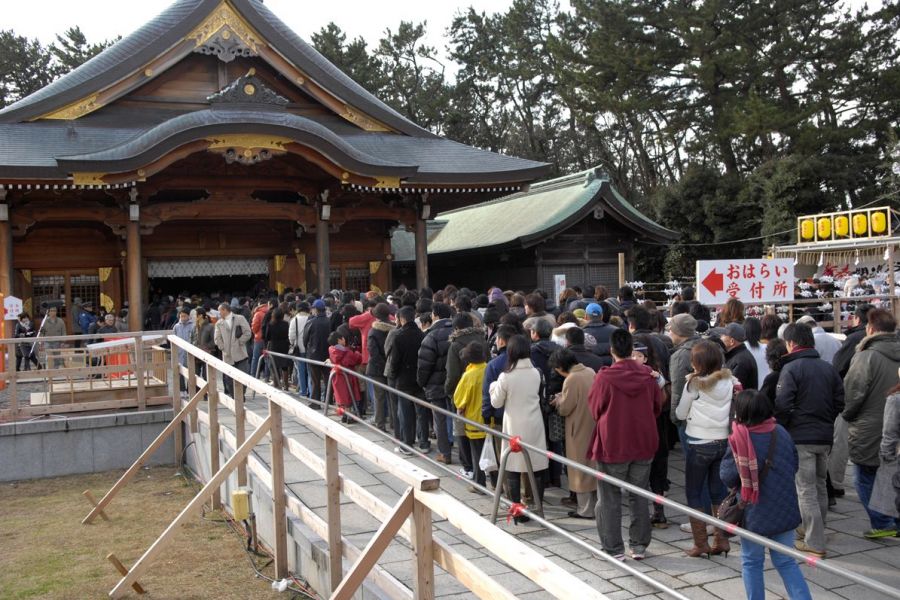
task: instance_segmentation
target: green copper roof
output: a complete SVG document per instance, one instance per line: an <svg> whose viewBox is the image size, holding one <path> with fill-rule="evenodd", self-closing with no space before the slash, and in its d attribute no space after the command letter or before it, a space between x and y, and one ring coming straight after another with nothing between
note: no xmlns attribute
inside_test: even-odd
<svg viewBox="0 0 900 600"><path fill-rule="evenodd" d="M672 241L680 235L664 228L645 216L620 195L611 185L608 176L601 170L596 168L532 185L529 190L481 204L440 214L435 219L444 226L428 242L428 254L434 254L510 245L528 247L552 236L579 221L597 206L601 207L616 220L634 231L637 237L660 242Z"/></svg>

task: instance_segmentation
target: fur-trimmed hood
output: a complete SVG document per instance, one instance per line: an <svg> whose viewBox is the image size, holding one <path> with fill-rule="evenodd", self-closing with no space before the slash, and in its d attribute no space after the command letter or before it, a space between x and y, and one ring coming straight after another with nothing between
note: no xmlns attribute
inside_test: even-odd
<svg viewBox="0 0 900 600"><path fill-rule="evenodd" d="M396 326L389 322L375 320L372 324L372 329L376 329L376 330L388 333L396 328Z"/></svg>
<svg viewBox="0 0 900 600"><path fill-rule="evenodd" d="M472 335L480 335L483 339L485 336L485 330L481 327L474 326L454 331L449 337L449 341L452 342L459 338Z"/></svg>
<svg viewBox="0 0 900 600"><path fill-rule="evenodd" d="M691 377L690 382L691 389L698 390L710 395L714 395L713 391L719 388L731 389L731 385L726 388L720 384L724 382L732 383L733 376L731 370L724 368L706 376L697 376Z"/></svg>

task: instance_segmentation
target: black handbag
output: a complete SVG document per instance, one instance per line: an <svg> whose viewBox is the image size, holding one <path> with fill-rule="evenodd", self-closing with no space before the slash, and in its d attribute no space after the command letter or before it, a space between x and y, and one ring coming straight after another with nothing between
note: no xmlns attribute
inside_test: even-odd
<svg viewBox="0 0 900 600"><path fill-rule="evenodd" d="M548 437L550 442L561 442L565 441L565 417L559 414L558 409L553 408L547 417L548 423Z"/></svg>
<svg viewBox="0 0 900 600"><path fill-rule="evenodd" d="M744 515L747 504L739 495L740 486L732 488L726 498L721 502L716 517L720 520L733 524L739 527L743 527L744 521ZM774 455L774 451L777 445L777 429L773 431L765 463L759 475L759 483L760 491L771 466ZM727 531L722 530L727 537L733 537L734 534Z"/></svg>

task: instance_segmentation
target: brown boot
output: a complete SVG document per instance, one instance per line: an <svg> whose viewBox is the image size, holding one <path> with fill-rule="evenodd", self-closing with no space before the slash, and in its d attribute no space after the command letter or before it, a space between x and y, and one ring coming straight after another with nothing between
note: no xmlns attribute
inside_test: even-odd
<svg viewBox="0 0 900 600"><path fill-rule="evenodd" d="M709 559L711 549L708 544L707 539L706 524L702 521L696 519L690 518L691 527L694 545L691 549L685 551L685 554L690 557L700 557L705 553Z"/></svg>
<svg viewBox="0 0 900 600"><path fill-rule="evenodd" d="M715 555L725 554L726 559L730 549L730 543L728 538L722 530L716 527L714 534L714 539L713 544L710 550L710 554ZM713 514L718 515L718 506L712 506Z"/></svg>

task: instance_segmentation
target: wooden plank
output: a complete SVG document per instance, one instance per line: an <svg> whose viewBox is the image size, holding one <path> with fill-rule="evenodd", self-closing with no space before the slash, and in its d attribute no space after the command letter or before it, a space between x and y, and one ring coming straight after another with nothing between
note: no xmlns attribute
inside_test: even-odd
<svg viewBox="0 0 900 600"><path fill-rule="evenodd" d="M55 405L50 404L21 407L17 410L19 417L55 414L62 414L78 412L108 410L124 408L134 408L138 405L135 399L124 399L120 400L96 401L82 403ZM172 398L165 396L152 396L147 399L147 406L157 406L171 404ZM12 410L6 409L0 412L0 419L12 417Z"/></svg>
<svg viewBox="0 0 900 600"><path fill-rule="evenodd" d="M219 432L218 407L218 388L210 382L216 382L215 371L212 366L208 366L208 381L205 387L207 392L209 421L209 427L210 473L218 472L220 465ZM219 511L222 507L221 494L221 490L218 488L212 492L212 508Z"/></svg>
<svg viewBox="0 0 900 600"><path fill-rule="evenodd" d="M95 498L90 490L86 490L81 494L89 501L92 506L97 506L97 502ZM110 520L106 513L101 509L99 512L100 517L105 521L109 522Z"/></svg>
<svg viewBox="0 0 900 600"><path fill-rule="evenodd" d="M234 396L232 410L234 412L236 421L235 430L236 442L238 446L242 444L245 438L246 433L245 429L246 425L244 398L244 387L239 385L234 387ZM246 461L239 464L237 472L238 487L243 487L247 486L247 465Z"/></svg>
<svg viewBox="0 0 900 600"><path fill-rule="evenodd" d="M309 408L290 396L281 392L265 390L264 394L269 395L283 407L284 411L295 417L311 429L321 434L333 437L344 449L354 452L366 460L387 471L408 485L412 485L422 490L431 490L440 488L440 478L419 468L385 448L373 443L357 433L346 428Z"/></svg>
<svg viewBox="0 0 900 600"><path fill-rule="evenodd" d="M191 365L193 357L189 356L188 367L178 367L179 374L187 378L187 388L190 394L195 388L194 386L200 386L205 384L208 380L201 380L196 374L196 365ZM190 432L196 435L199 431L197 413L196 408L191 414L189 419L190 427ZM177 355L174 348L172 348L173 353ZM191 383L193 380L193 386Z"/></svg>
<svg viewBox="0 0 900 600"><path fill-rule="evenodd" d="M137 394L138 408L142 411L146 409L145 372L144 347L140 342L140 336L134 337L134 344L133 349L135 358L134 361L135 366L134 370L137 386Z"/></svg>
<svg viewBox="0 0 900 600"><path fill-rule="evenodd" d="M109 553L106 558L111 562L119 573L124 576L128 574L128 569L124 565L113 553ZM134 591L140 595L144 594L145 592L144 588L139 583L134 581L131 586Z"/></svg>
<svg viewBox="0 0 900 600"><path fill-rule="evenodd" d="M103 509L110 503L115 496L134 476L142 466L163 443L180 423L189 409L195 405L203 395L204 388L199 391L188 403L186 407L176 414L172 420L160 433L156 438L120 478L82 521L82 524L90 523L97 515Z"/></svg>
<svg viewBox="0 0 900 600"><path fill-rule="evenodd" d="M341 542L340 482L339 475L339 456L337 442L330 436L325 437L325 481L327 489L327 510L329 557L329 563L331 591L337 590L343 577Z"/></svg>
<svg viewBox="0 0 900 600"><path fill-rule="evenodd" d="M414 501L413 512L413 535L412 539L413 557L415 563L414 584L414 597L418 600L434 600L434 558L432 532L432 511L428 506L418 501Z"/></svg>
<svg viewBox="0 0 900 600"><path fill-rule="evenodd" d="M214 473L210 479L198 493L138 560L132 568L108 594L113 598L121 598L124 594L126 589L146 571L150 563L162 550L171 537L186 520L200 510L206 499L211 496L212 492L221 486L240 461L248 455L259 442L270 430L272 418L271 414L261 426L252 433L245 442L225 464L219 471Z"/></svg>
<svg viewBox="0 0 900 600"><path fill-rule="evenodd" d="M172 402L173 410L176 414L180 412L182 407L182 402L180 390L180 383L179 364L177 358L177 352L170 348L170 360L171 364L170 377L170 385L172 396ZM182 468L182 460L184 451L183 426L180 424L175 430L174 442L175 450L175 463L180 471ZM189 388L193 397L195 391L193 388Z"/></svg>
<svg viewBox="0 0 900 600"><path fill-rule="evenodd" d="M376 565L367 576L392 600L411 600L414 596L409 588L380 566ZM292 495L288 495L288 510L315 533L324 540L327 536L327 522ZM346 537L342 537L343 556L353 562L359 557L361 550L352 544Z"/></svg>
<svg viewBox="0 0 900 600"><path fill-rule="evenodd" d="M310 409L288 394L268 386L255 378L208 354L172 334L169 338L170 343L186 350L189 354L200 357L219 371L253 390L259 395L277 402L285 413L289 414L314 431L326 436L331 436L346 449L355 453L370 462L390 472L403 482L422 490L431 490L440 488L440 478L419 468L385 448L373 443L357 433L349 430L319 413Z"/></svg>
<svg viewBox="0 0 900 600"><path fill-rule="evenodd" d="M557 565L549 561L512 535L497 527L490 524L480 515L456 499L442 491L432 492L417 492L416 496L417 500L448 521L466 535L557 598L567 599L571 598L603 600L605 597L583 581L570 574Z"/></svg>
<svg viewBox="0 0 900 600"><path fill-rule="evenodd" d="M287 540L285 500L284 456L281 407L275 402L269 401L269 416L271 420L271 459L270 464L272 476L273 520L275 548L275 578L280 580L288 576L287 553Z"/></svg>
<svg viewBox="0 0 900 600"><path fill-rule="evenodd" d="M487 600L495 598L511 600L516 596L453 549L449 544L433 536L435 563L454 576L480 598ZM391 515L392 507L372 494L365 488L339 473L342 493L352 501L378 520L383 521ZM287 509L324 540L328 538L327 523L288 493ZM290 453L318 475L324 478L325 464L323 459L297 441L285 435L284 442ZM390 593L392 598L411 598L411 590L377 566L369 575L381 589ZM267 489L272 490L271 475L266 465L252 455L248 457L248 467L260 484ZM346 538L342 538L345 558L354 561L358 558L360 551L349 543ZM408 542L413 538L409 522L404 522L398 531L398 535ZM226 429L223 433L223 440L230 449L236 448L235 436ZM248 421L255 425L264 419L251 411L247 411Z"/></svg>
<svg viewBox="0 0 900 600"><path fill-rule="evenodd" d="M515 600L517 596L501 585L496 578L487 574L467 559L457 552L448 544L442 540L434 537L434 557L437 564L464 585L478 597L484 600Z"/></svg>
<svg viewBox="0 0 900 600"><path fill-rule="evenodd" d="M17 418L19 411L19 406L17 392L17 381L15 344L9 344L7 347L6 365L8 394L10 399L10 412L13 419Z"/></svg>
<svg viewBox="0 0 900 600"><path fill-rule="evenodd" d="M389 505L380 500L365 488L357 483L345 477L343 473L339 473L340 491L352 501L373 516L380 520L386 519L392 509ZM325 479L325 461L295 439L285 436L285 444L290 454L295 457L316 474ZM400 529L406 539L410 539L410 531L407 523Z"/></svg>
<svg viewBox="0 0 900 600"><path fill-rule="evenodd" d="M413 489L409 488L402 496L387 519L383 521L377 532L362 551L343 580L331 596L332 600L350 600L383 553L394 538L403 524L412 513L414 501Z"/></svg>

